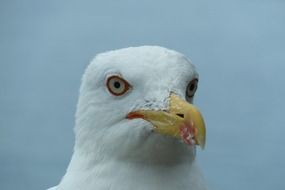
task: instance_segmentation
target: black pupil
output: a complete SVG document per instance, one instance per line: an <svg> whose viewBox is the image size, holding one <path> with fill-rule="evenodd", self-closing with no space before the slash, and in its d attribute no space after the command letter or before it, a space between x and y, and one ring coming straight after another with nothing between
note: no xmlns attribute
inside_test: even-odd
<svg viewBox="0 0 285 190"><path fill-rule="evenodd" d="M190 91L193 91L195 88L195 84L191 84L190 87Z"/></svg>
<svg viewBox="0 0 285 190"><path fill-rule="evenodd" d="M115 88L119 89L121 86L120 82L116 81L115 83L114 81L114 86Z"/></svg>

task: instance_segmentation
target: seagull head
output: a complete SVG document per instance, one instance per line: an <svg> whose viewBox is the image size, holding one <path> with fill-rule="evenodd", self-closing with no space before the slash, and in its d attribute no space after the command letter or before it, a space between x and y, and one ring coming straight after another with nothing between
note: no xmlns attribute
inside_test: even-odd
<svg viewBox="0 0 285 190"><path fill-rule="evenodd" d="M80 92L79 101L77 106L75 131L76 137L75 150L87 155L92 155L98 159L112 159L162 162L168 160L178 160L195 153L195 146L198 145L203 148L205 144L205 127L202 116L198 110L193 104L193 100L198 84L198 74L190 61L183 55L175 51L160 47L154 46L143 46L122 49L108 52L97 55L87 68L83 77Z"/></svg>

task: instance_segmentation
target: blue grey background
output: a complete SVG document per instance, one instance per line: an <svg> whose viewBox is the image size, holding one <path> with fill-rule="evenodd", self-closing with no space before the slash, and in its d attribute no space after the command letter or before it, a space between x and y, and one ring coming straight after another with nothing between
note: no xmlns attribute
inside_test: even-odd
<svg viewBox="0 0 285 190"><path fill-rule="evenodd" d="M0 0L0 189L11 190L37 190L56 185L64 174L72 153L74 139L73 134L74 118L81 76L86 66L96 53L108 50L132 46L147 45L161 45L181 52L188 56L197 67L200 74L200 83L195 102L203 112L207 123L207 143L205 151L198 151L198 160L211 190L236 190L243 189L250 190L285 189L284 181L285 171L284 109L285 35L285 0L181 0L175 1L155 0L108 0L100 1L88 0L84 1L66 0Z"/></svg>

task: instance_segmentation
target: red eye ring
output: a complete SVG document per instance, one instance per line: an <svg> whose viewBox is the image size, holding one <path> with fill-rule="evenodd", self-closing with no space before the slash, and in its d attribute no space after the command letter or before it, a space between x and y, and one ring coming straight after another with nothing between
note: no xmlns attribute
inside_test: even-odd
<svg viewBox="0 0 285 190"><path fill-rule="evenodd" d="M108 90L112 95L116 96L120 96L124 94L130 89L131 85L124 79L119 76L115 75L108 77L108 78L106 82L106 87L107 85Z"/></svg>

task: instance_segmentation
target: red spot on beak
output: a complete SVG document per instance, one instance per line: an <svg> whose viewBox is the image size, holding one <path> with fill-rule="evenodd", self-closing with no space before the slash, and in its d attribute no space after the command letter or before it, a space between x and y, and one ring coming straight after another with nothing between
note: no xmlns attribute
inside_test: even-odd
<svg viewBox="0 0 285 190"><path fill-rule="evenodd" d="M195 125L192 123L189 125L183 125L180 129L180 135L182 139L184 142L185 143L189 145L194 145L195 143L195 137L197 132L196 128L192 127Z"/></svg>
<svg viewBox="0 0 285 190"><path fill-rule="evenodd" d="M139 118L144 119L144 115L136 112L130 112L127 116L126 118L129 119L135 119Z"/></svg>

